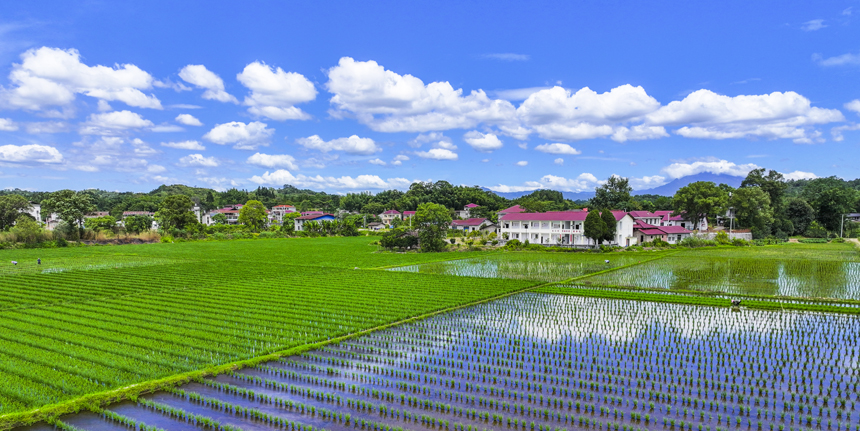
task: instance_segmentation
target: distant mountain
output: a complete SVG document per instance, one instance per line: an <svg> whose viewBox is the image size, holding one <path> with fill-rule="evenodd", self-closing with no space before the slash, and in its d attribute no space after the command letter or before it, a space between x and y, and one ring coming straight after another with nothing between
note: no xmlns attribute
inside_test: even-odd
<svg viewBox="0 0 860 431"><path fill-rule="evenodd" d="M701 173L676 179L664 185L650 189L644 190L638 190L633 192L634 195L650 194L671 197L681 188L693 182L708 181L718 184L723 183L735 188L740 186L745 177L741 176L735 176L723 174Z"/></svg>
<svg viewBox="0 0 860 431"><path fill-rule="evenodd" d="M671 197L682 187L694 182L703 181L709 181L718 184L723 183L735 188L739 187L745 177L741 176L735 176L723 174L701 173L676 179L664 185L650 189L633 191L633 195L637 195L650 194ZM594 196L595 192L562 192L565 199L576 201L590 199ZM499 196L508 199L516 199L531 193L535 190L511 192L492 192ZM488 188L482 187L483 190L492 191Z"/></svg>

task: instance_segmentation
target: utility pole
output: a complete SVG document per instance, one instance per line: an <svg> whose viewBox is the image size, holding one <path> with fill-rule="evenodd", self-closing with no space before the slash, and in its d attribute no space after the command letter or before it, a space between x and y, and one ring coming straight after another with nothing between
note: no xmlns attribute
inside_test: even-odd
<svg viewBox="0 0 860 431"><path fill-rule="evenodd" d="M840 233L840 238L843 238L844 220L845 213L841 215Z"/></svg>

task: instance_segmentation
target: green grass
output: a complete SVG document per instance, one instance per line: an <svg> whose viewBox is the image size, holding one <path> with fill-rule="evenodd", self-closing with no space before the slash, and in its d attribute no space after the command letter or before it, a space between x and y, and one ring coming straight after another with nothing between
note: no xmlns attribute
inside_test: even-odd
<svg viewBox="0 0 860 431"><path fill-rule="evenodd" d="M351 268L383 266L395 262L411 263L461 255L375 253L368 239L339 238L335 239L234 241L63 249L37 254L43 258L43 269L66 268L42 272L19 263L18 272L0 278L0 415L76 399L84 396L320 342L427 313L526 288L535 283Z"/></svg>

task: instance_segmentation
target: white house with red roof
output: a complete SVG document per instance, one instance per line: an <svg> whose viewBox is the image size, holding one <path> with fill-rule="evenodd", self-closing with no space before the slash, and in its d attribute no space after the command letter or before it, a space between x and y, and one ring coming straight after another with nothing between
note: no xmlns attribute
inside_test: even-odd
<svg viewBox="0 0 860 431"><path fill-rule="evenodd" d="M387 225L391 225L395 219L402 219L402 215L399 211L391 209L380 214L379 215L382 222Z"/></svg>
<svg viewBox="0 0 860 431"><path fill-rule="evenodd" d="M661 217L659 225L662 226L678 226L693 230L707 230L708 228L707 218L702 218L697 225L693 222L684 214L673 216L673 211L669 210L660 210L652 212L657 216ZM655 225L658 223L652 223Z"/></svg>
<svg viewBox="0 0 860 431"><path fill-rule="evenodd" d="M302 231L306 222L319 222L325 220L335 220L336 218L334 215L320 212L320 214L313 214L305 215L298 217L294 220L294 231Z"/></svg>
<svg viewBox="0 0 860 431"><path fill-rule="evenodd" d="M403 211L402 214L402 219L405 220L415 215L416 211Z"/></svg>
<svg viewBox="0 0 860 431"><path fill-rule="evenodd" d="M693 232L681 226L659 226L646 223L638 219L634 226L634 235L638 243L650 242L657 239L673 244L679 243L684 239L692 235Z"/></svg>
<svg viewBox="0 0 860 431"><path fill-rule="evenodd" d="M270 223L282 224L285 215L297 212L295 206L291 205L277 205L273 206L269 212Z"/></svg>
<svg viewBox="0 0 860 431"><path fill-rule="evenodd" d="M472 209L477 208L480 206L473 203L470 203L465 206L462 210L455 211L456 214L458 218L463 219L469 219L471 215L470 212Z"/></svg>
<svg viewBox="0 0 860 431"><path fill-rule="evenodd" d="M663 217L653 213L649 211L630 211L628 214L637 222L641 221L642 222L651 225L659 225Z"/></svg>
<svg viewBox="0 0 860 431"><path fill-rule="evenodd" d="M519 205L514 205L514 206L498 211L497 214L500 217L507 214L524 212L525 210Z"/></svg>
<svg viewBox="0 0 860 431"><path fill-rule="evenodd" d="M486 218L470 218L465 220L453 220L451 224L451 229L456 230L460 230L464 232L468 232L477 231L492 223Z"/></svg>
<svg viewBox="0 0 860 431"><path fill-rule="evenodd" d="M502 235L507 234L507 239L516 239L540 244L557 245L594 246L593 242L584 236L584 222L589 212L583 210L574 210L570 211L554 211L542 213L531 213L521 212L507 213L499 218L500 231ZM615 245L628 246L635 244L633 233L634 219L624 211L611 211L617 222L615 239L610 243Z"/></svg>
<svg viewBox="0 0 860 431"><path fill-rule="evenodd" d="M201 223L208 225L215 225L213 218L216 214L224 214L227 219L227 224L238 224L238 218L241 208L245 205L241 204L234 204L210 211L202 216Z"/></svg>

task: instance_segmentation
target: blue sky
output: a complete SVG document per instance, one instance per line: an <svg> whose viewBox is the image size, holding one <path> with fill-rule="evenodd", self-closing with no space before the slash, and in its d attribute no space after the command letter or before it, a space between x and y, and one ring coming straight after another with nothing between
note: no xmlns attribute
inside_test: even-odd
<svg viewBox="0 0 860 431"><path fill-rule="evenodd" d="M612 174L629 177L635 189L647 189L700 171L741 175L758 166L778 170L791 179L835 175L852 180L860 175L860 0L835 1L623 2L321 2L74 2L55 1L9 2L0 18L0 186L42 190L95 188L140 191L175 183L218 188L292 185L337 193L407 187L414 180L440 180L507 191L547 188L569 191L591 190Z"/></svg>

